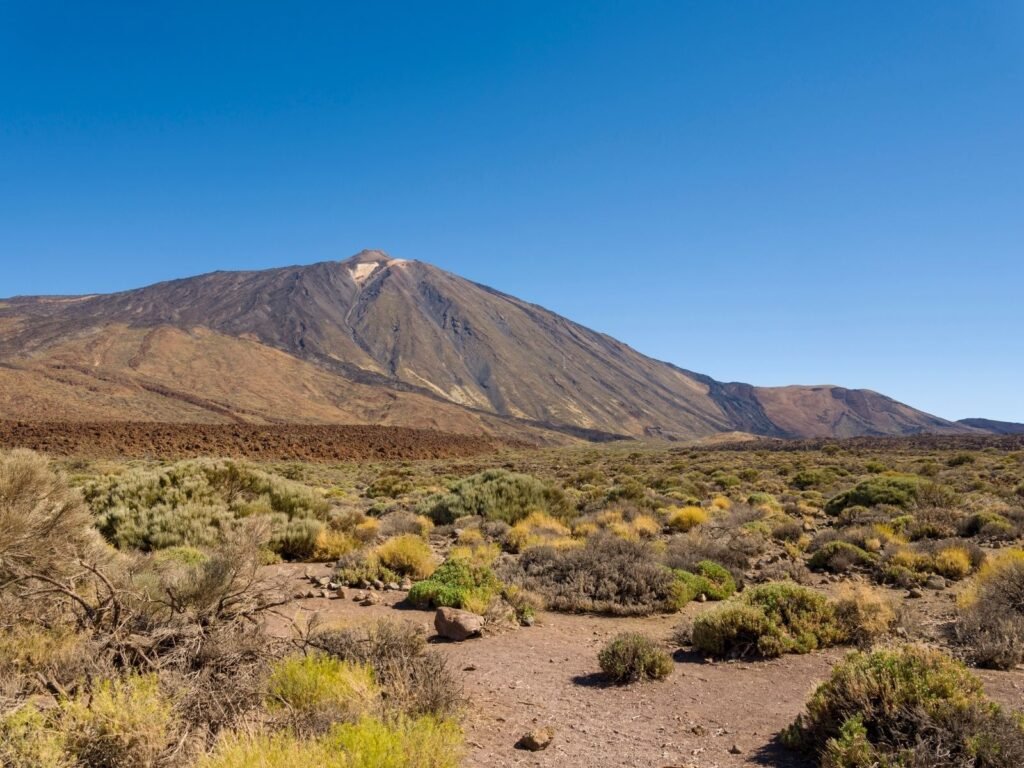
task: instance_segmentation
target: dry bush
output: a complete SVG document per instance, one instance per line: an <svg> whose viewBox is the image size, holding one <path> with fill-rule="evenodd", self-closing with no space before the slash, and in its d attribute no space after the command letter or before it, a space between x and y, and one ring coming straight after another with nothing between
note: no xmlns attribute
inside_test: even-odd
<svg viewBox="0 0 1024 768"><path fill-rule="evenodd" d="M892 601L874 589L861 585L847 586L843 587L834 603L836 619L842 627L847 641L861 648L869 647L888 635L897 623L897 613Z"/></svg>
<svg viewBox="0 0 1024 768"><path fill-rule="evenodd" d="M538 547L526 551L516 564L503 573L506 581L542 595L551 609L572 612L591 611L621 615L644 615L657 612L673 611L678 608L674 574L660 563L650 544L622 539L605 534L591 537L582 548L560 550L550 547Z"/></svg>
<svg viewBox="0 0 1024 768"><path fill-rule="evenodd" d="M375 552L376 556L383 567L401 576L408 576L414 579L426 579L432 574L436 567L431 549L424 539L415 534L405 534L388 540L377 547Z"/></svg>
<svg viewBox="0 0 1024 768"><path fill-rule="evenodd" d="M380 707L380 692L375 682L372 668L367 665L346 661L321 653L316 652L306 655L296 655L281 659L272 666L267 683L267 703L269 710L282 716L285 724L296 732L305 735L325 733L333 724L340 722L355 722L365 715L377 713Z"/></svg>
<svg viewBox="0 0 1024 768"><path fill-rule="evenodd" d="M1024 550L1011 550L1002 553L983 566L970 590L962 597L955 633L970 660L980 666L1001 669L1009 669L1024 661Z"/></svg>
<svg viewBox="0 0 1024 768"><path fill-rule="evenodd" d="M351 663L364 664L372 668L388 707L409 716L431 715L440 718L451 717L461 710L464 702L461 684L449 667L445 656L426 647L426 636L423 627L406 622L381 621L368 627L318 630L310 635L309 641L312 646L334 657Z"/></svg>

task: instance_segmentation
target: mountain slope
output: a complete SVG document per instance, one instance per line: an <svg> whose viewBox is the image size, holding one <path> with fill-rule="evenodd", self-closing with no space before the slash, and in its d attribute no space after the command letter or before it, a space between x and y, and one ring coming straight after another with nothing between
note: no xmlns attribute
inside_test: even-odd
<svg viewBox="0 0 1024 768"><path fill-rule="evenodd" d="M970 427L938 419L872 392L831 387L762 388L720 382L647 357L619 342L544 309L420 262L394 259L379 251L365 251L348 260L254 272L219 272L110 295L14 298L0 303L0 377L8 394L0 396L3 418L29 417L60 407L64 418L154 418L158 419L391 423L469 431L495 431L525 424L570 427L631 436L696 437L736 430L780 437L972 431Z"/></svg>
<svg viewBox="0 0 1024 768"><path fill-rule="evenodd" d="M982 418L970 418L957 421L959 424L978 429L994 434L1001 435L1024 435L1024 423L1000 421Z"/></svg>

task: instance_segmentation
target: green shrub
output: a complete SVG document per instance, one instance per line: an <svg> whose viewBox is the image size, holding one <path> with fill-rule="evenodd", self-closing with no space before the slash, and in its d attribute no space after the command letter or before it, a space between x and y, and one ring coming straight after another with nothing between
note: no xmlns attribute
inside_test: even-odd
<svg viewBox="0 0 1024 768"><path fill-rule="evenodd" d="M73 757L65 750L65 739L63 733L48 722L46 716L34 706L26 704L0 717L0 764L8 768L75 768L76 763Z"/></svg>
<svg viewBox="0 0 1024 768"><path fill-rule="evenodd" d="M844 573L855 567L864 567L873 565L877 557L857 546L845 541L838 540L826 543L812 555L808 562L808 567L814 570L825 570L835 573Z"/></svg>
<svg viewBox="0 0 1024 768"><path fill-rule="evenodd" d="M412 605L423 608L444 606L467 609L487 605L492 598L500 594L502 585L489 566L472 563L466 559L457 557L450 557L437 568L429 579L415 583L409 593L407 599Z"/></svg>
<svg viewBox="0 0 1024 768"><path fill-rule="evenodd" d="M680 583L679 604L684 604L696 599L702 594L709 600L723 600L732 596L736 590L736 583L731 573L724 567L712 561L705 560L698 564L696 573L685 571L676 571L676 577Z"/></svg>
<svg viewBox="0 0 1024 768"><path fill-rule="evenodd" d="M672 669L670 656L648 637L637 633L623 633L616 636L600 650L598 657L600 667L605 676L614 683L622 684L648 680L662 679L669 675Z"/></svg>
<svg viewBox="0 0 1024 768"><path fill-rule="evenodd" d="M1024 728L1020 719L1007 714L984 697L980 681L959 664L937 650L911 646L868 654L855 651L833 669L830 679L819 687L811 697L806 710L784 734L784 742L809 753L825 768L873 768L877 766L979 766L1007 768L1024 764Z"/></svg>
<svg viewBox="0 0 1024 768"><path fill-rule="evenodd" d="M830 515L838 515L847 507L856 505L870 507L884 504L906 509L912 507L917 499L923 484L919 477L911 475L881 475L860 482L851 489L835 496L826 503L825 512Z"/></svg>
<svg viewBox="0 0 1024 768"><path fill-rule="evenodd" d="M432 497L426 501L424 512L437 524L449 524L459 517L477 515L489 520L498 520L512 525L536 511L544 512L556 518L565 518L569 512L569 506L564 493L560 488L547 484L532 476L499 469L490 469L454 483L447 494Z"/></svg>
<svg viewBox="0 0 1024 768"><path fill-rule="evenodd" d="M747 590L735 600L698 616L693 624L692 641L694 646L712 655L728 657L772 657L787 653L803 653L845 641L846 635L836 616L834 607L823 594L786 581L761 585Z"/></svg>
<svg viewBox="0 0 1024 768"><path fill-rule="evenodd" d="M134 470L88 482L83 487L84 498L95 515L97 527L110 542L123 549L154 550L177 546L212 546L230 534L241 519L257 515L266 516L273 526L273 545L278 552L287 556L303 557L312 551L320 524L327 514L327 501L311 488L230 460L181 462L153 470Z"/></svg>

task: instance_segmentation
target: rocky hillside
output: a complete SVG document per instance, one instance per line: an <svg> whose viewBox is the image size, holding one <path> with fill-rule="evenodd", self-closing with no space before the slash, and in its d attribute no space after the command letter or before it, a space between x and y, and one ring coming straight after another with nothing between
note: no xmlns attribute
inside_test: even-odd
<svg viewBox="0 0 1024 768"><path fill-rule="evenodd" d="M0 302L0 417L9 419L128 420L219 422L365 423L423 427L469 433L503 433L526 437L551 429L585 436L620 435L681 439L734 431L781 437L971 432L973 427L941 420L870 391L825 387L760 388L745 384L725 383L647 357L617 340L579 325L545 309L417 261L394 259L379 251L365 251L347 260L253 272L218 272L115 294L74 297L20 297Z"/></svg>

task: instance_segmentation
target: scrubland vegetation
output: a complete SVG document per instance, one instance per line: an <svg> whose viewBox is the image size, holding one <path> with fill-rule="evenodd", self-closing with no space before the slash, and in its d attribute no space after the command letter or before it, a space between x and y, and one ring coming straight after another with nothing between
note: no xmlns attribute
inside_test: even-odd
<svg viewBox="0 0 1024 768"><path fill-rule="evenodd" d="M297 626L289 638L266 633L266 620L295 596L268 578L268 563L331 562L334 582L360 590L399 589L412 609L457 608L481 615L487 632L522 632L549 611L627 616L683 613L672 641L627 632L602 648L594 665L610 683L638 684L667 677L678 663L668 652L689 648L708 658L756 660L844 645L856 649L815 693L784 740L823 767L1024 765L1020 715L992 705L964 664L1006 670L1024 661L1024 450L1010 440L984 445L842 442L790 449L603 446L516 452L469 459L336 465L195 460L175 463L70 460L54 463L24 450L2 454L0 469L0 764L14 766L216 766L320 764L331 766L446 766L460 763L462 699L459 677L421 631L397 621L368 628ZM932 611L928 623L905 619L918 610Z"/></svg>

